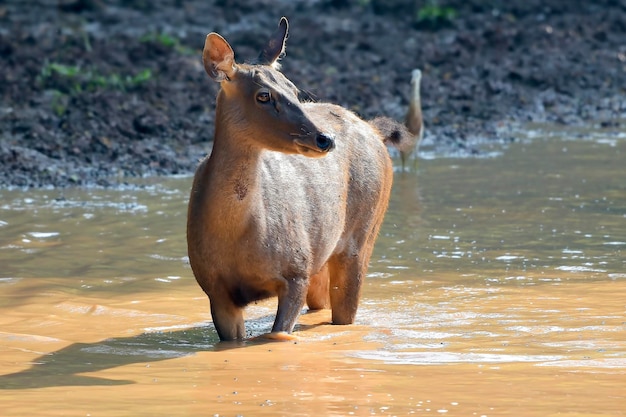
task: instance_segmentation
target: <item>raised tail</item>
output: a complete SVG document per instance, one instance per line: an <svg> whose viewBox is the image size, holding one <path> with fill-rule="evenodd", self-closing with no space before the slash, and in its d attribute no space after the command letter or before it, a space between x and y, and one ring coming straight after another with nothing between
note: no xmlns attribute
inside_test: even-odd
<svg viewBox="0 0 626 417"><path fill-rule="evenodd" d="M380 133L385 144L390 144L401 152L411 151L414 145L414 136L410 133L405 125L396 121L388 117L377 117L369 121Z"/></svg>

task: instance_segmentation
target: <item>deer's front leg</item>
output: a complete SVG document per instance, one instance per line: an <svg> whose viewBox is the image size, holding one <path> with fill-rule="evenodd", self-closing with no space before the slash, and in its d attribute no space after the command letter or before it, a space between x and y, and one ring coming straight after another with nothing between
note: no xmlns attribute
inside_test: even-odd
<svg viewBox="0 0 626 417"><path fill-rule="evenodd" d="M278 308L276 318L272 329L272 333L291 333L294 327L305 301L308 287L308 278L302 277L295 277L286 280L286 284L278 294Z"/></svg>
<svg viewBox="0 0 626 417"><path fill-rule="evenodd" d="M245 328L243 314L243 309L234 303L227 291L214 291L209 296L212 319L220 340L224 341L229 340L242 340L245 336Z"/></svg>

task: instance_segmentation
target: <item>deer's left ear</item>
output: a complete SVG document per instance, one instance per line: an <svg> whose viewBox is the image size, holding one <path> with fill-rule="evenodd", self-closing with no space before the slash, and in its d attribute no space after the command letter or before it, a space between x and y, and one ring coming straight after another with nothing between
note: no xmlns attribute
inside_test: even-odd
<svg viewBox="0 0 626 417"><path fill-rule="evenodd" d="M279 23L279 27L273 34L267 44L263 49L259 56L258 60L260 64L269 65L275 65L277 60L284 54L286 41L288 34L288 21L286 17L282 17Z"/></svg>
<svg viewBox="0 0 626 417"><path fill-rule="evenodd" d="M236 66L234 58L234 53L231 47L223 37L216 33L210 33L206 38L203 54L203 62L205 70L211 78L218 82L231 79L236 70Z"/></svg>

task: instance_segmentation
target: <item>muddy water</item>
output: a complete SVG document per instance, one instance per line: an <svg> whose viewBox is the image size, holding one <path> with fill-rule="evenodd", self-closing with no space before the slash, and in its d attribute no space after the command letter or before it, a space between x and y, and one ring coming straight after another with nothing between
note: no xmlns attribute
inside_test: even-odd
<svg viewBox="0 0 626 417"><path fill-rule="evenodd" d="M194 281L185 257L184 222L189 179L162 180L141 191L0 191L0 402L3 416L175 416L378 415L539 416L614 416L626 414L626 138L615 133L589 132L544 134L510 146L494 158L419 160L417 173L397 173L391 207L377 246L355 326L328 326L328 310L301 316L297 342L220 344L210 322L207 300ZM270 330L276 302L268 301L247 308L247 326L253 337Z"/></svg>

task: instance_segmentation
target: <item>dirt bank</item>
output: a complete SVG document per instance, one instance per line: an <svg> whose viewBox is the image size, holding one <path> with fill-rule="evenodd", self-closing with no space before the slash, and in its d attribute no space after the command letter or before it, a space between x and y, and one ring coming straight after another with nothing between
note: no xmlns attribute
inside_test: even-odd
<svg viewBox="0 0 626 417"><path fill-rule="evenodd" d="M411 69L423 69L423 101L427 126L426 143L441 153L473 153L476 142L512 140L510 126L524 121L549 121L566 124L591 123L615 128L626 118L626 0L576 1L540 0L441 0L435 8L425 9L426 1L271 0L8 0L0 4L0 186L63 186L116 185L130 176L179 174L193 172L199 158L209 150L213 132L216 84L208 79L201 65L200 55L206 33L217 30L234 46L238 59L252 59L284 14L292 25L282 72L318 100L340 103L367 118L385 114L401 119L407 107Z"/></svg>

